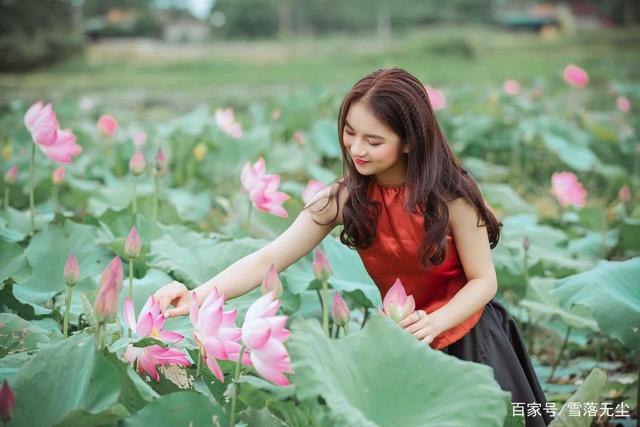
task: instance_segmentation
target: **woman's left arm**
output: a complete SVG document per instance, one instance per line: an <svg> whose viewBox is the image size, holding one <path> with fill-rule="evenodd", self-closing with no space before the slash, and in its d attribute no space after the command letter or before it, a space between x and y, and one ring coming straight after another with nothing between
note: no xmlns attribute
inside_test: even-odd
<svg viewBox="0 0 640 427"><path fill-rule="evenodd" d="M448 203L449 213L449 222L458 254L468 281L454 296L449 302L437 310L429 314L432 332L425 335L422 330L421 321L414 321L408 326L401 324L408 331L426 343L430 343L441 333L462 323L486 304L492 300L497 291L497 282L495 270L492 259L487 230L484 225L478 226L478 218L474 206L462 197ZM411 315L404 319L410 322Z"/></svg>

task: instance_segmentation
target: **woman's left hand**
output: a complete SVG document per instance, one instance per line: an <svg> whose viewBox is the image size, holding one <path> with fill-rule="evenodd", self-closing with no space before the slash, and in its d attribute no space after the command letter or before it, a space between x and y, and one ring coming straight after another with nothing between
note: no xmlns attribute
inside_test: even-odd
<svg viewBox="0 0 640 427"><path fill-rule="evenodd" d="M417 310L400 321L399 325L412 334L422 342L429 344L442 332L437 316L427 314L422 310ZM424 313L421 318L419 312Z"/></svg>

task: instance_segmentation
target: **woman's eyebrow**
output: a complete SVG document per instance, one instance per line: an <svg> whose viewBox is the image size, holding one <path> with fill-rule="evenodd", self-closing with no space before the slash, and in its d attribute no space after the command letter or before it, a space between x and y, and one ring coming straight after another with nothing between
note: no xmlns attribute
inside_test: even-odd
<svg viewBox="0 0 640 427"><path fill-rule="evenodd" d="M385 140L385 138L379 135L373 134L365 134L366 137L369 137L378 139ZM348 122L345 118L345 124L352 129L354 129Z"/></svg>

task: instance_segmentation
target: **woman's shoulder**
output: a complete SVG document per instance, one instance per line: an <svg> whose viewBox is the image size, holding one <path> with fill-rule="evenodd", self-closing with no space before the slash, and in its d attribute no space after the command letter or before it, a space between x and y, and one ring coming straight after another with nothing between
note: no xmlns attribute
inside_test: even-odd
<svg viewBox="0 0 640 427"><path fill-rule="evenodd" d="M348 197L348 190L342 179L324 188L314 195L312 199L305 205L305 208L310 208L313 216L317 221L325 223L331 222L335 225L339 225L343 224L343 211L344 205Z"/></svg>

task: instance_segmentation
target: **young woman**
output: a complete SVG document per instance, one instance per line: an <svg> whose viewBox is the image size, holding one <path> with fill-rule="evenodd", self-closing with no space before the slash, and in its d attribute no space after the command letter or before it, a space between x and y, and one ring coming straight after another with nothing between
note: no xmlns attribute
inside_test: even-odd
<svg viewBox="0 0 640 427"><path fill-rule="evenodd" d="M413 295L418 309L398 324L427 345L464 360L483 363L492 367L496 380L503 389L512 393L512 401L527 409L539 405L538 414L526 417L526 427L548 425L550 417L545 410L546 402L518 328L506 309L494 299L497 289L496 275L490 251L498 242L501 224L486 205L476 184L453 154L437 121L424 85L410 73L398 68L377 70L357 82L345 98L340 109L338 129L343 159L344 177L318 194L305 206L291 226L276 239L261 249L239 260L197 288L197 297L201 303L214 286L229 299L243 294L258 286L272 262L280 272L313 249L336 225L344 225L340 238L343 243L357 250L365 267L384 296L398 277L409 294ZM182 283L172 282L155 293L164 311L170 304L176 307L165 311L170 316L187 314L192 294Z"/></svg>

